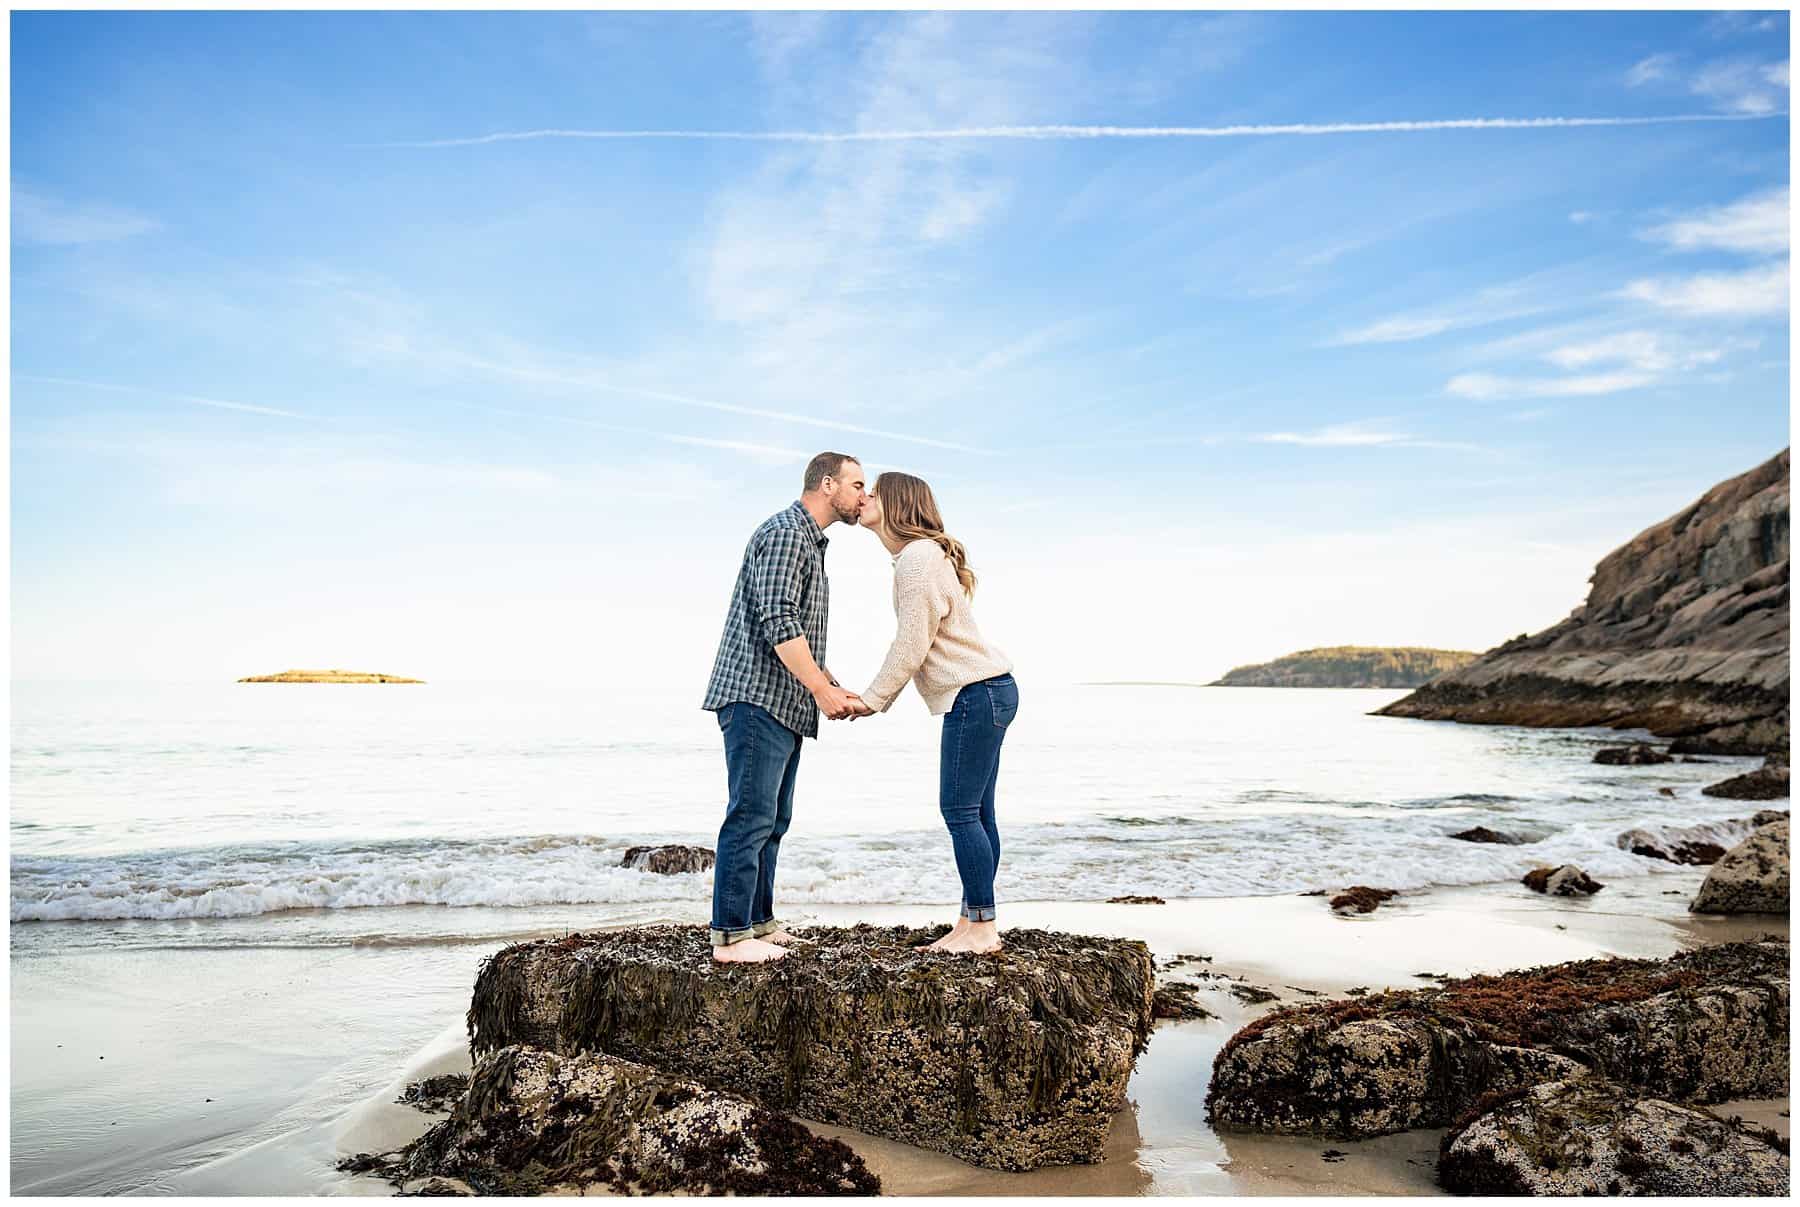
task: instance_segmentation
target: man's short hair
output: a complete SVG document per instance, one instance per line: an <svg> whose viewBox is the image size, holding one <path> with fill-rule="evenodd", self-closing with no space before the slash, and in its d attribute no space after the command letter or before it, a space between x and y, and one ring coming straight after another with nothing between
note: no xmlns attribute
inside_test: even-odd
<svg viewBox="0 0 1800 1207"><path fill-rule="evenodd" d="M826 477L838 477L845 462L861 463L854 456L837 452L823 452L818 454L809 462L804 475L803 488L806 493L818 490Z"/></svg>

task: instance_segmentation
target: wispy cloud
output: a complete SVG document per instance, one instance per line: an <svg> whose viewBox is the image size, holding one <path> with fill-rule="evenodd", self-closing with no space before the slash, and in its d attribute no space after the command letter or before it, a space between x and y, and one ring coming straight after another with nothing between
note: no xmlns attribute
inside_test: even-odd
<svg viewBox="0 0 1800 1207"><path fill-rule="evenodd" d="M468 403L458 403L465 409L522 419L572 424L595 430L607 431L692 447L702 447L738 453L764 464L796 464L806 461L813 454L801 450L746 441L696 436L576 416Z"/></svg>
<svg viewBox="0 0 1800 1207"><path fill-rule="evenodd" d="M148 388L60 377L14 374L13 380L164 398L199 406L309 421L318 420L317 416L262 405L184 394Z"/></svg>
<svg viewBox="0 0 1800 1207"><path fill-rule="evenodd" d="M1789 288L1789 265L1784 261L1735 272L1719 272L1641 279L1630 283L1617 295L1628 300L1643 302L1677 313L1699 317L1763 317L1784 314L1788 308Z"/></svg>
<svg viewBox="0 0 1800 1207"><path fill-rule="evenodd" d="M621 384L589 374L573 374L525 364L500 362L473 357L457 357L459 363L503 376L649 399L679 406L796 424L961 452L980 453L985 451L967 445L920 435L875 428L817 416L754 407L701 398L665 390Z"/></svg>
<svg viewBox="0 0 1800 1207"><path fill-rule="evenodd" d="M591 140L691 140L826 144L980 140L1200 139L1476 131L1623 127L1747 120L1776 116L1767 109L1740 112L1638 116L1564 116L1529 118L1469 118L1364 122L1299 123L1202 126L1017 125L848 131L655 129L624 130L548 129L502 132L472 136L356 145L369 149L433 149L552 139Z"/></svg>
<svg viewBox="0 0 1800 1207"><path fill-rule="evenodd" d="M1312 447L1351 448L1400 447L1459 449L1475 449L1472 444L1424 439L1407 432L1394 429L1387 420L1371 419L1327 425L1306 431L1283 431L1249 436L1252 443L1282 444Z"/></svg>
<svg viewBox="0 0 1800 1207"><path fill-rule="evenodd" d="M1709 60L1690 67L1683 66L1680 54L1660 53L1639 60L1623 74L1625 83L1631 87L1661 86L1680 89L1707 100L1727 111L1723 116L1752 117L1774 116L1786 109L1789 70L1787 61L1743 56Z"/></svg>
<svg viewBox="0 0 1800 1207"><path fill-rule="evenodd" d="M1559 377L1498 375L1479 372L1454 376L1444 387L1448 395L1478 401L1548 397L1593 397L1649 387L1722 361L1731 352L1757 348L1759 340L1739 338L1698 342L1668 333L1634 328L1540 348L1537 358L1567 373ZM1531 335L1534 342L1555 332L1542 332Z"/></svg>
<svg viewBox="0 0 1800 1207"><path fill-rule="evenodd" d="M1717 12L1706 22L1705 31L1715 38L1726 38L1759 33L1770 33L1778 31L1781 26L1782 15L1773 13L1738 11Z"/></svg>
<svg viewBox="0 0 1800 1207"><path fill-rule="evenodd" d="M1531 279L1482 290L1467 298L1427 310L1395 315L1341 333L1325 341L1326 347L1407 342L1427 338L1451 331L1481 326L1540 313L1549 307L1536 299L1531 290Z"/></svg>
<svg viewBox="0 0 1800 1207"><path fill-rule="evenodd" d="M160 224L152 218L127 210L93 203L69 202L14 187L11 208L12 240L26 244L69 245L118 240L157 230Z"/></svg>
<svg viewBox="0 0 1800 1207"><path fill-rule="evenodd" d="M1694 75L1689 86L1694 93L1709 98L1731 110L1748 115L1774 114L1786 105L1789 69L1786 59L1774 64L1745 58L1706 64Z"/></svg>
<svg viewBox="0 0 1800 1207"><path fill-rule="evenodd" d="M1669 245L1678 250L1723 250L1748 253L1785 253L1789 246L1789 188L1783 187L1752 195L1730 204L1703 211L1642 231L1640 237Z"/></svg>
<svg viewBox="0 0 1800 1207"><path fill-rule="evenodd" d="M1670 53L1658 53L1639 60L1626 73L1625 78L1627 85L1635 87L1670 78L1674 75L1677 56Z"/></svg>
<svg viewBox="0 0 1800 1207"><path fill-rule="evenodd" d="M1734 340L1721 344L1699 345L1682 342L1667 334L1641 330L1631 330L1584 342L1559 346L1547 352L1543 358L1561 369L1579 370L1605 364L1622 364L1650 373L1686 371L1716 363L1732 350L1758 347L1758 340Z"/></svg>
<svg viewBox="0 0 1800 1207"><path fill-rule="evenodd" d="M1487 374L1465 374L1454 377L1446 384L1446 394L1476 401L1489 401L1512 398L1597 396L1637 389L1653 384L1658 380L1657 374L1635 370L1620 370L1614 372L1546 378L1507 377Z"/></svg>

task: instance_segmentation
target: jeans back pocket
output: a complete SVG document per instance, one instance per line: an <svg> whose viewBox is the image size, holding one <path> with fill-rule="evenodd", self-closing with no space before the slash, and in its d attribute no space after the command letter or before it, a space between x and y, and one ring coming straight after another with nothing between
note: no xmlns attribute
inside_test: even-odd
<svg viewBox="0 0 1800 1207"><path fill-rule="evenodd" d="M1018 693L1016 687L1009 684L1004 686L988 685L988 690L993 718L993 722L996 727L1005 728L1011 724L1016 715L1018 707Z"/></svg>

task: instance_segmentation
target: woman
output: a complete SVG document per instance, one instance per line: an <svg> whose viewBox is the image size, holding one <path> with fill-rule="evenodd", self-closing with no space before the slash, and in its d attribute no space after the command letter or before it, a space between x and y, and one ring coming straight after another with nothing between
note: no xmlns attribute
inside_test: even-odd
<svg viewBox="0 0 1800 1207"><path fill-rule="evenodd" d="M954 929L927 949L985 954L1000 949L993 886L1001 849L994 809L1000 749L1019 702L1009 658L984 640L974 621L970 602L976 582L963 545L946 533L932 492L923 479L888 471L878 477L859 522L874 531L893 556L897 635L878 674L861 698L870 710L885 712L910 680L933 715L944 715L940 762L940 807L949 831L963 890L962 908Z"/></svg>

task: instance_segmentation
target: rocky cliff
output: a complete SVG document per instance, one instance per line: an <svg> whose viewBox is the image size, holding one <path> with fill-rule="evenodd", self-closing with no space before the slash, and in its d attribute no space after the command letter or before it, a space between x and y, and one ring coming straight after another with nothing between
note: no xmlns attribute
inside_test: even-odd
<svg viewBox="0 0 1800 1207"><path fill-rule="evenodd" d="M1696 753L1758 753L1787 748L1789 732L1789 450L1715 487L1681 512L1637 535L1598 563L1587 600L1564 621L1540 633L1514 639L1378 711L1378 715L1510 725L1640 727L1678 740L1673 749Z"/></svg>
<svg viewBox="0 0 1800 1207"><path fill-rule="evenodd" d="M1471 652L1409 647L1359 647L1349 646L1312 649L1290 654L1268 663L1237 667L1211 685L1217 686L1315 687L1330 688L1415 688L1446 672L1468 665L1478 656Z"/></svg>

